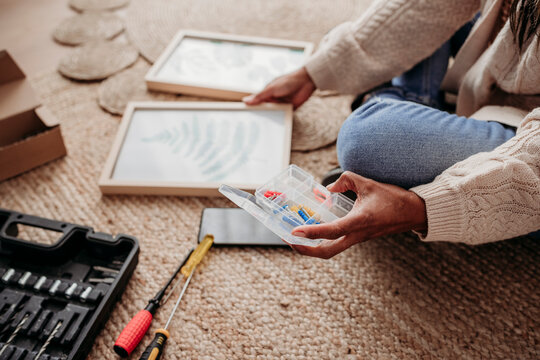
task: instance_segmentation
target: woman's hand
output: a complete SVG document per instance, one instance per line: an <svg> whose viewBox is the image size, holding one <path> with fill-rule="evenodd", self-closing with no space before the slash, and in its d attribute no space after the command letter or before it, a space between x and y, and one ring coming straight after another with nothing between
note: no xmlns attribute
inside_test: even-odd
<svg viewBox="0 0 540 360"><path fill-rule="evenodd" d="M314 225L305 225L297 227L292 231L292 235L314 239L321 238L326 239L320 245L313 247L298 245L290 245L302 254L327 259L343 251L353 245L380 236L412 230L422 232L427 230L427 220L425 203L418 195L397 186L380 183L350 172L344 172L337 181L326 188L332 192L344 192L348 190L354 191L358 196L353 208L346 216L329 223Z"/></svg>
<svg viewBox="0 0 540 360"><path fill-rule="evenodd" d="M282 76L275 79L266 86L262 91L257 94L247 96L242 100L248 105L257 105L266 102L291 103L295 109L302 105L311 95L316 88L316 86L304 67L294 72Z"/></svg>

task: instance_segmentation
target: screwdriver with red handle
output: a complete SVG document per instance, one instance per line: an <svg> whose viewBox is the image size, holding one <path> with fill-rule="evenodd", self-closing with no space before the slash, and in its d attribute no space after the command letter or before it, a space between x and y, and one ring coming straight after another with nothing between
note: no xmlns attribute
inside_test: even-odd
<svg viewBox="0 0 540 360"><path fill-rule="evenodd" d="M177 300L164 328L159 329L155 331L155 336L153 340L140 357L140 360L159 360L163 352L167 339L171 336L167 330L172 320L186 290L192 278L197 266L202 260L212 245L214 238L214 236L207 234L189 258L185 266L183 266L181 271L184 276L187 277L182 290Z"/></svg>
<svg viewBox="0 0 540 360"><path fill-rule="evenodd" d="M125 327L117 339L114 345L114 351L119 355L123 357L129 356L143 338L151 324L154 315L158 308L167 301L169 297L173 292L180 280L175 285L163 302L162 301L166 291L188 260L194 251L193 247L172 275L165 285L148 303L146 307L138 312L129 322Z"/></svg>

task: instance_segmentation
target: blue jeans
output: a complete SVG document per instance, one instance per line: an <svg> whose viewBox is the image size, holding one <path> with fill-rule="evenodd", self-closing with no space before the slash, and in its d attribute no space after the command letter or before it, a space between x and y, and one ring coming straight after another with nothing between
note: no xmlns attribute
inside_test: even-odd
<svg viewBox="0 0 540 360"><path fill-rule="evenodd" d="M481 121L448 113L410 100L406 91L398 89L385 89L372 97L349 116L341 128L337 142L338 159L342 168L381 182L394 184L407 189L419 185L431 182L439 174L454 164L478 152L489 152L515 135L515 129L508 127L496 122Z"/></svg>
<svg viewBox="0 0 540 360"><path fill-rule="evenodd" d="M452 165L479 152L488 152L515 136L515 128L506 126L494 121L488 122L455 115L441 110L445 105L440 86L447 69L449 57L455 55L465 40L476 18L462 28L433 54L402 75L392 79L392 86L376 90L367 101L350 115L341 128L337 142L338 159L342 168L381 182L393 184L407 188L431 182L436 176Z"/></svg>

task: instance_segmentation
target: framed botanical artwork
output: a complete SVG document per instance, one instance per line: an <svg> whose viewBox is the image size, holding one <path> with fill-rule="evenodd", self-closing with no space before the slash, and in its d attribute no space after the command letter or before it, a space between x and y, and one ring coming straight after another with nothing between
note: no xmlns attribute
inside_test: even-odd
<svg viewBox="0 0 540 360"><path fill-rule="evenodd" d="M283 40L192 31L180 31L174 38L163 53L148 72L145 78L148 88L154 90L231 100L239 100L244 96L262 90L266 84L276 77L294 71L302 66L312 51L313 44L306 42Z"/></svg>
<svg viewBox="0 0 540 360"><path fill-rule="evenodd" d="M254 190L289 164L292 128L292 106L287 104L266 104L259 106L247 106L243 103L229 102L131 102L127 107L99 181L100 190L105 194L145 194L199 196L219 196L218 189L223 182L246 190Z"/></svg>

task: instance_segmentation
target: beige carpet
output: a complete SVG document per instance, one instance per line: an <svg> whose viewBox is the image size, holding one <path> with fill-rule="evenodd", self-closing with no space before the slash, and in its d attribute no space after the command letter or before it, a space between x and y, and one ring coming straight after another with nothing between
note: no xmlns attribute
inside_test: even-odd
<svg viewBox="0 0 540 360"><path fill-rule="evenodd" d="M176 32L182 29L189 29L255 36L307 41L317 44L324 34L340 23L360 17L372 0L274 0L270 1L244 0L185 0L181 1L165 0L131 0L126 14L126 31L130 40L147 60L154 63Z"/></svg>
<svg viewBox="0 0 540 360"><path fill-rule="evenodd" d="M362 244L326 261L301 256L288 249L234 248L213 248L198 270L173 323L164 359L460 359L540 359L540 244L526 238L475 247L459 245L422 243L410 234L378 239ZM31 80L41 99L60 120L69 156L7 181L0 183L0 207L92 226L98 231L129 234L139 238L141 249L138 266L125 292L96 341L88 359L115 359L112 346L122 327L159 289L184 255L195 244L201 212L204 207L233 206L226 199L135 196L100 196L97 181L120 120L102 110L97 103L99 83L74 83L56 73L48 73ZM292 153L292 162L319 176L337 163L333 145L314 151ZM152 329L162 326L173 305L171 300L157 314ZM136 360L153 336L150 331L131 358Z"/></svg>
<svg viewBox="0 0 540 360"><path fill-rule="evenodd" d="M195 276L171 329L172 336L166 348L165 359L248 359L252 358L333 359L353 358L534 359L540 357L540 282L539 277L540 245L528 239L519 239L476 247L446 244L425 244L408 235L377 239L355 247L328 261L303 257L287 249L213 248ZM109 115L99 108L96 101L98 84L74 83L53 72L33 79L33 83L42 100L60 120L69 154L66 158L49 164L0 184L0 206L39 215L92 226L99 231L115 233L122 232L137 236L141 244L140 262L125 292L91 351L89 359L114 359L112 344L125 323L151 298L195 241L201 212L204 207L232 205L223 199L135 196L100 196L97 180L120 119ZM311 152L293 152L292 161L319 176L336 163L334 146ZM163 325L173 304L169 302L158 314L152 329ZM143 349L141 345L131 358L138 358ZM150 334L142 342L146 344L152 339Z"/></svg>
<svg viewBox="0 0 540 360"><path fill-rule="evenodd" d="M340 23L358 18L373 0L291 0L256 1L252 0L131 0L126 16L126 33L131 43L138 48L142 56L152 63L156 60L176 33L181 29L189 29L227 33L240 35L268 37L282 39L309 41L316 45L328 31ZM295 116L294 121L292 150L314 150L328 145L336 140L340 126L349 113L352 96L320 96L324 94L317 92L308 100Z"/></svg>

